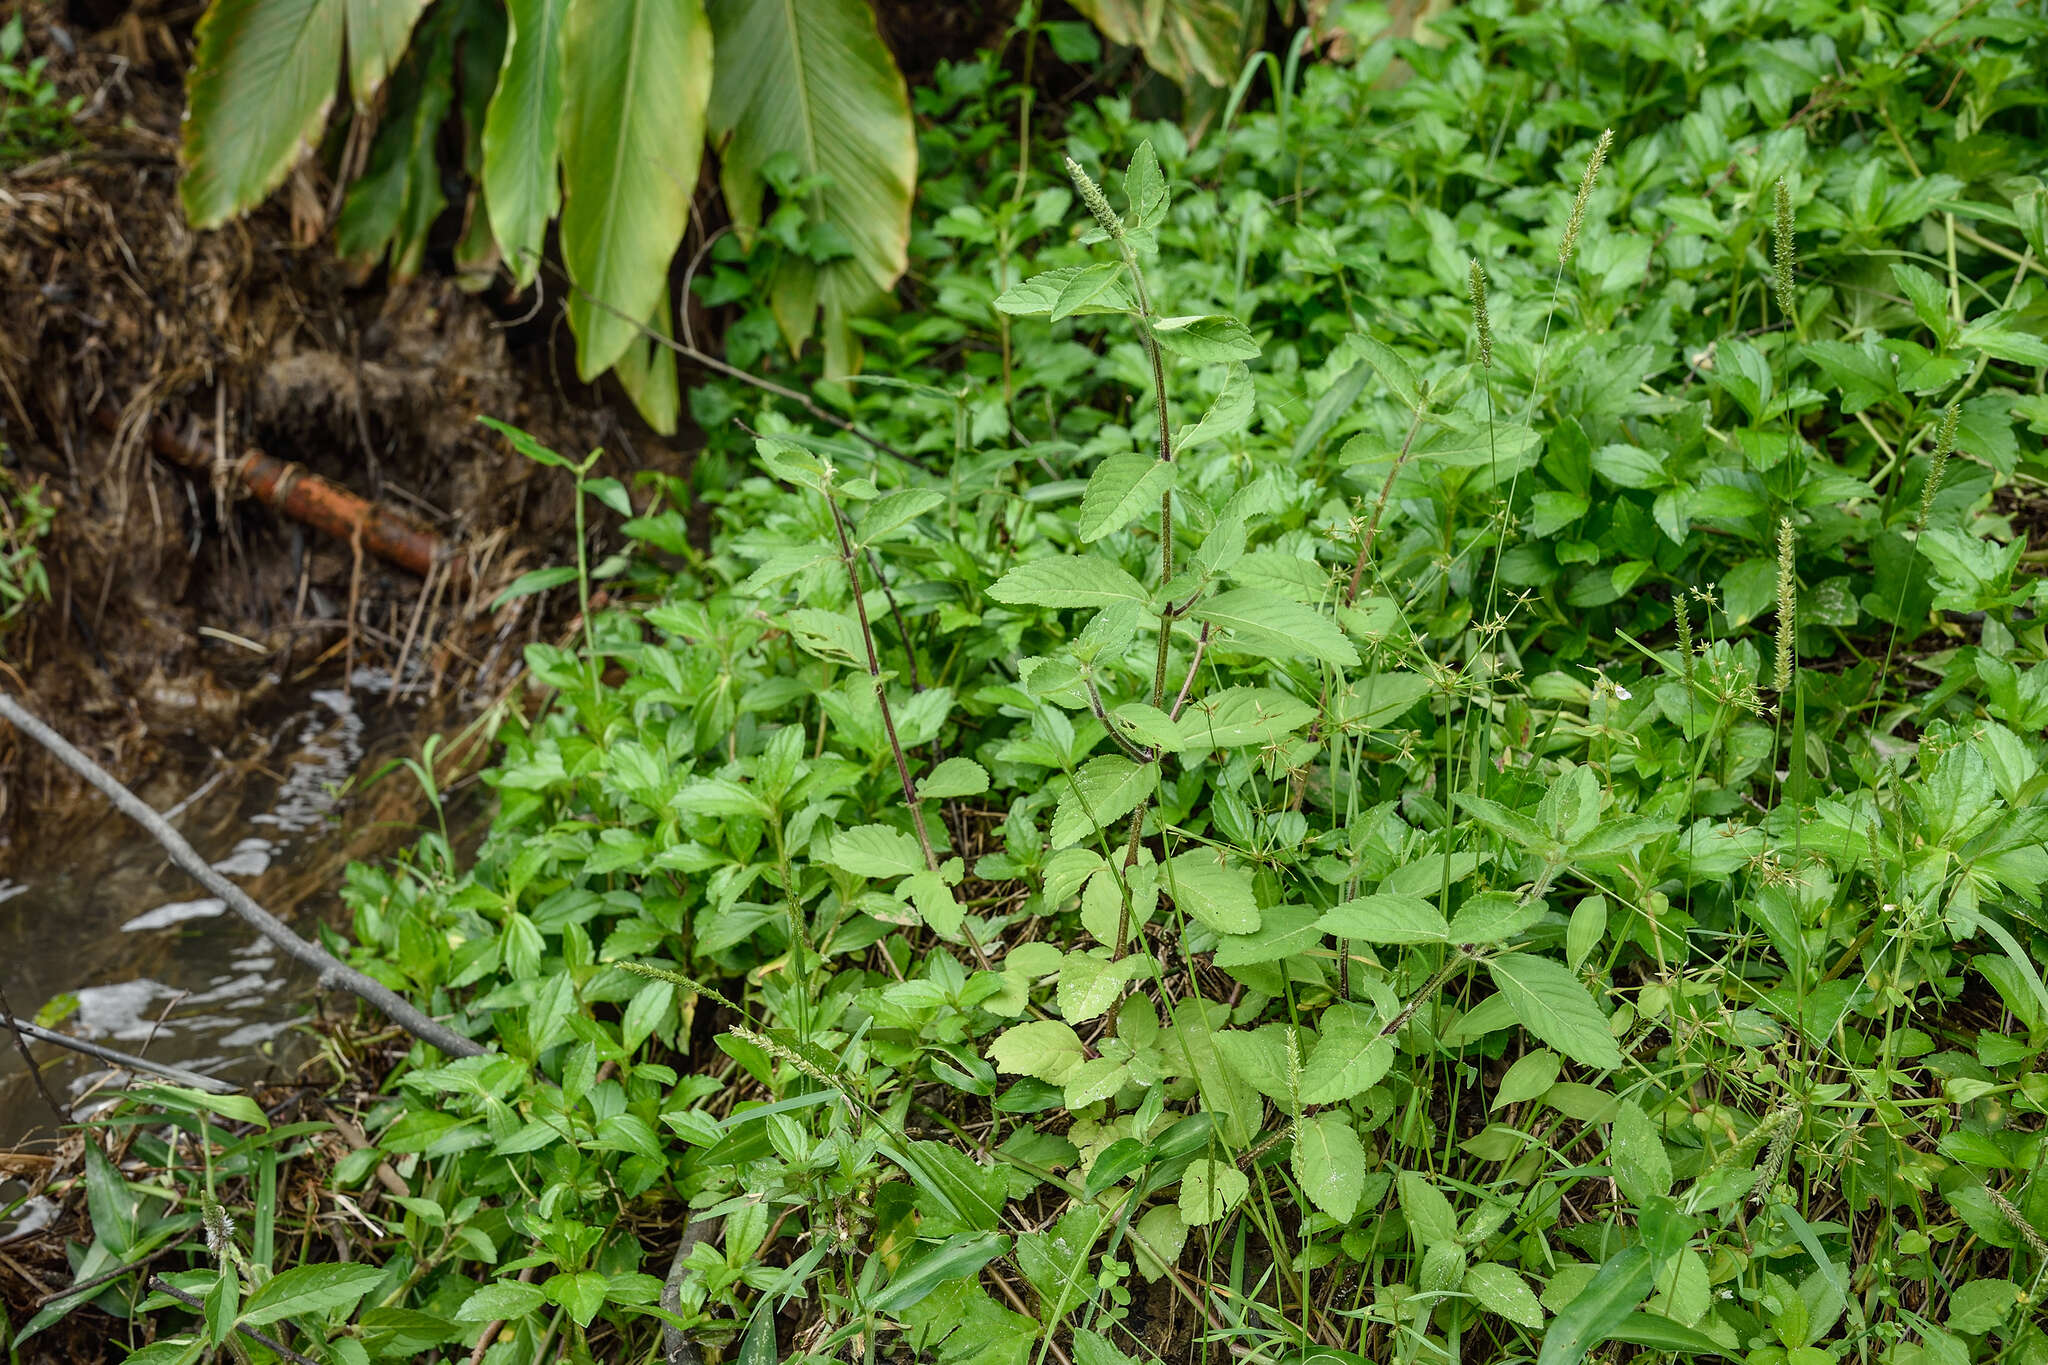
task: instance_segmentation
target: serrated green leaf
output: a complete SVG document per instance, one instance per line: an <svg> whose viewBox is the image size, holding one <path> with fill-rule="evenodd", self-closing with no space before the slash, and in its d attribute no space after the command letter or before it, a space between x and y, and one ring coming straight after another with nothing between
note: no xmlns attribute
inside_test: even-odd
<svg viewBox="0 0 2048 1365"><path fill-rule="evenodd" d="M1669 1195L1673 1179L1672 1166L1658 1129L1638 1104L1625 1098L1619 1104L1611 1129L1610 1162L1616 1182L1625 1196L1639 1204L1648 1198Z"/></svg>
<svg viewBox="0 0 2048 1365"><path fill-rule="evenodd" d="M988 1059L1001 1071L1029 1076L1057 1085L1062 1084L1085 1061L1085 1051L1079 1037L1070 1025L1053 1020L1038 1020L1015 1026L1007 1030L989 1046Z"/></svg>
<svg viewBox="0 0 2048 1365"><path fill-rule="evenodd" d="M1507 1266L1490 1262L1473 1266L1466 1272L1463 1289L1488 1310L1520 1325L1534 1329L1542 1327L1545 1316L1535 1294L1526 1281Z"/></svg>
<svg viewBox="0 0 2048 1365"><path fill-rule="evenodd" d="M1619 1069L1623 1062L1604 1016L1579 980L1559 962L1523 953L1496 958L1488 963L1489 972L1521 1023L1537 1037L1583 1065L1602 1071Z"/></svg>
<svg viewBox="0 0 2048 1365"><path fill-rule="evenodd" d="M1189 613L1193 617L1229 631L1229 639L1222 647L1269 657L1309 657L1344 667L1356 667L1360 661L1355 649L1334 621L1311 607L1262 589L1236 588L1204 600Z"/></svg>
<svg viewBox="0 0 2048 1365"><path fill-rule="evenodd" d="M1186 750L1223 749L1274 744L1308 723L1316 714L1315 707L1275 688L1237 686L1197 699L1188 705L1177 722Z"/></svg>
<svg viewBox="0 0 2048 1365"><path fill-rule="evenodd" d="M1078 770L1057 806L1050 834L1051 845L1056 849L1075 844L1137 808L1157 788L1159 773L1157 764L1138 764L1120 755L1098 755Z"/></svg>
<svg viewBox="0 0 2048 1365"><path fill-rule="evenodd" d="M1204 363L1250 360L1259 356L1261 349L1246 325L1231 316L1211 315L1159 318L1152 323L1154 336L1162 349L1191 360Z"/></svg>
<svg viewBox="0 0 2048 1365"><path fill-rule="evenodd" d="M904 526L945 504L946 495L934 489L899 489L885 493L868 505L859 519L858 532L861 543L869 545L879 543Z"/></svg>
<svg viewBox="0 0 2048 1365"><path fill-rule="evenodd" d="M1376 374L1384 390L1404 408L1413 411L1421 407L1420 386L1408 362L1385 344L1367 334L1359 333L1349 338L1347 344Z"/></svg>
<svg viewBox="0 0 2048 1365"><path fill-rule="evenodd" d="M1187 913L1220 934L1246 934L1258 931L1261 921L1250 872L1229 864L1220 849L1207 849L1176 855L1169 863L1166 884L1176 903Z"/></svg>
<svg viewBox="0 0 2048 1365"><path fill-rule="evenodd" d="M1422 1251L1432 1245L1456 1241L1458 1234L1458 1220L1454 1209L1448 1200L1424 1174L1414 1171L1401 1171L1397 1177L1396 1186L1402 1211L1408 1223L1416 1248Z"/></svg>
<svg viewBox="0 0 2048 1365"><path fill-rule="evenodd" d="M1243 364L1233 362L1229 367L1221 390L1198 422L1180 432L1175 441L1175 455L1202 444L1235 436L1248 427L1255 405L1255 391L1249 370Z"/></svg>
<svg viewBox="0 0 2048 1365"><path fill-rule="evenodd" d="M1143 959L1125 959L1115 963L1109 961L1106 948L1095 953L1075 952L1067 954L1061 964L1055 1002L1062 1017L1072 1024L1085 1023L1101 1017L1121 995L1129 974L1124 963Z"/></svg>
<svg viewBox="0 0 2048 1365"><path fill-rule="evenodd" d="M1345 1115L1332 1112L1301 1119L1295 1125L1293 1164L1295 1178L1314 1205L1340 1222L1348 1222L1356 1213L1364 1189L1365 1159L1363 1146Z"/></svg>
<svg viewBox="0 0 2048 1365"><path fill-rule="evenodd" d="M1050 316L1071 281L1089 267L1064 267L1035 275L1009 288L995 300L996 310L1015 316ZM1071 310L1078 314L1123 313L1134 311L1137 303L1120 275L1116 282L1091 298L1087 305Z"/></svg>
<svg viewBox="0 0 2048 1365"><path fill-rule="evenodd" d="M1201 1227L1219 1220L1239 1203L1249 1191L1249 1178L1232 1163L1207 1159L1198 1159L1190 1163L1182 1175L1178 1203L1184 1222Z"/></svg>
<svg viewBox="0 0 2048 1365"><path fill-rule="evenodd" d="M1300 1076L1300 1096L1304 1105L1338 1104L1365 1092L1385 1076L1394 1058L1393 1042L1371 1027L1350 1023L1326 1027Z"/></svg>
<svg viewBox="0 0 2048 1365"><path fill-rule="evenodd" d="M989 774L980 764L971 759L956 756L942 761L915 783L921 799L946 799L979 794L989 791Z"/></svg>
<svg viewBox="0 0 2048 1365"><path fill-rule="evenodd" d="M1164 218L1169 206L1167 186L1150 139L1140 142L1133 155L1126 173L1124 186L1128 210L1134 225L1140 228L1156 227Z"/></svg>
<svg viewBox="0 0 2048 1365"><path fill-rule="evenodd" d="M1378 944L1400 945L1449 942L1449 927L1435 907L1417 896L1377 893L1341 903L1324 914L1318 924L1320 933Z"/></svg>
<svg viewBox="0 0 2048 1365"><path fill-rule="evenodd" d="M925 870L921 850L912 835L886 826L870 824L840 832L832 838L830 860L833 865L859 876L880 878L907 875Z"/></svg>
<svg viewBox="0 0 2048 1365"><path fill-rule="evenodd" d="M289 1316L318 1315L353 1306L384 1276L382 1268L370 1264L332 1262L297 1266L279 1273L259 1287L244 1302L237 1320L244 1325L261 1326Z"/></svg>
<svg viewBox="0 0 2048 1365"><path fill-rule="evenodd" d="M1079 268L1061 281L1050 310L1050 319L1056 322L1077 314L1104 311L1103 300L1119 298L1124 279L1124 266L1117 262L1101 262Z"/></svg>
<svg viewBox="0 0 2048 1365"><path fill-rule="evenodd" d="M1450 923L1448 934L1450 941L1468 945L1489 945L1505 941L1528 930L1542 918L1546 911L1542 901L1527 902L1512 893L1488 892L1473 897L1462 905Z"/></svg>
<svg viewBox="0 0 2048 1365"><path fill-rule="evenodd" d="M1059 608L1104 607L1122 600L1150 604L1147 589L1118 564L1098 555L1080 556L1052 556L1023 563L1007 573L987 590L993 600L1008 604Z"/></svg>
<svg viewBox="0 0 2048 1365"><path fill-rule="evenodd" d="M1121 529L1158 504L1161 494L1172 487L1174 466L1150 454L1122 453L1102 459L1091 476L1080 510L1077 531L1082 542L1092 542Z"/></svg>
<svg viewBox="0 0 2048 1365"><path fill-rule="evenodd" d="M497 1281L473 1291L455 1310L452 1316L455 1322L485 1322L516 1319L543 1306L547 1301L545 1292L537 1285L508 1281Z"/></svg>
<svg viewBox="0 0 2048 1365"><path fill-rule="evenodd" d="M1280 960L1319 946L1324 936L1319 926L1320 914L1313 906L1283 905L1261 909L1259 930L1245 935L1227 935L1222 940L1212 961L1219 967L1245 966Z"/></svg>

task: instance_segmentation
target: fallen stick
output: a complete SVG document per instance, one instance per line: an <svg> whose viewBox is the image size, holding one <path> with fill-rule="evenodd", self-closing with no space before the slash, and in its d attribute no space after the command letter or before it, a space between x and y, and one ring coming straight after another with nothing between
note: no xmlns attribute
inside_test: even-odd
<svg viewBox="0 0 2048 1365"><path fill-rule="evenodd" d="M236 1087L222 1080L173 1065L157 1062L46 1028L10 1015L3 1016L6 1026L19 1034L61 1047L128 1070L154 1075L186 1087L217 1094L234 1093Z"/></svg>
<svg viewBox="0 0 2048 1365"><path fill-rule="evenodd" d="M415 1037L455 1057L481 1055L486 1049L433 1020L388 988L343 963L316 944L305 941L204 860L164 819L82 752L6 694L0 692L0 715L107 796L118 810L138 823L170 854L170 859L285 953L316 972L322 988L341 988L370 1004Z"/></svg>
<svg viewBox="0 0 2048 1365"><path fill-rule="evenodd" d="M236 1323L233 1330L297 1365L320 1365L317 1361L284 1345L279 1341L245 1324ZM203 1300L169 1284L160 1276L151 1276L150 1288L176 1300L189 1308L205 1313L206 1305Z"/></svg>

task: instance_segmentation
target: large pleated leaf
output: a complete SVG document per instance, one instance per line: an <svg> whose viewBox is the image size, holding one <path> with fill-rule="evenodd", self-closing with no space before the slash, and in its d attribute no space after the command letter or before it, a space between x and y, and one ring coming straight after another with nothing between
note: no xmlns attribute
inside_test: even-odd
<svg viewBox="0 0 2048 1365"><path fill-rule="evenodd" d="M588 381L618 361L666 295L668 266L681 240L700 165L712 60L710 32L699 0L570 0L564 38L564 93L561 159L565 174L560 246L574 289L567 309L578 343L578 376Z"/></svg>
<svg viewBox="0 0 2048 1365"><path fill-rule="evenodd" d="M352 96L358 107L366 107L403 56L427 0L347 0L347 35L349 76Z"/></svg>
<svg viewBox="0 0 2048 1365"><path fill-rule="evenodd" d="M422 30L411 56L398 68L366 172L350 189L335 228L336 247L343 255L368 260L387 248L392 279L400 282L416 275L423 261L428 233L445 204L436 144L454 97L451 74L455 36L452 10L442 10Z"/></svg>
<svg viewBox="0 0 2048 1365"><path fill-rule="evenodd" d="M773 281L771 304L792 347L810 337L821 308L828 373L848 373L858 357L848 319L874 305L905 271L916 170L915 135L904 80L878 34L868 0L710 0L718 63L709 120L721 147L721 180L735 225L746 240L760 228L771 161L790 170L800 185L814 251L835 253L821 263L789 255Z"/></svg>
<svg viewBox="0 0 2048 1365"><path fill-rule="evenodd" d="M194 61L187 78L188 113L182 142L186 170L179 189L186 214L194 227L211 228L263 201L318 138L338 86L347 0L215 0L199 23Z"/></svg>
<svg viewBox="0 0 2048 1365"><path fill-rule="evenodd" d="M520 288L530 284L537 273L547 225L560 210L558 142L563 102L564 28L568 0L508 0L508 41L497 87L492 96L484 125L482 178L491 228Z"/></svg>
<svg viewBox="0 0 2048 1365"><path fill-rule="evenodd" d="M1246 37L1263 33L1264 0L1074 0L1075 8L1091 19L1111 42L1142 48L1147 64L1185 89L1198 82L1225 87L1237 77Z"/></svg>

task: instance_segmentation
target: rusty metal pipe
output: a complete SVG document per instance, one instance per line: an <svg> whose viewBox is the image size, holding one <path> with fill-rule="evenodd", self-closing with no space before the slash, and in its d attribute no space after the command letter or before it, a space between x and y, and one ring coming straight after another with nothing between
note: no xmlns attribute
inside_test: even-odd
<svg viewBox="0 0 2048 1365"><path fill-rule="evenodd" d="M285 516L341 541L354 543L359 535L364 552L425 578L445 553L441 538L388 507L374 503L293 463L251 447L230 464L235 477L260 502ZM214 450L194 421L182 431L165 418L151 420L145 434L153 451L175 464L202 474L213 469ZM110 406L101 406L95 414L102 428L118 430L119 414ZM450 569L458 580L464 577L466 567L456 555Z"/></svg>

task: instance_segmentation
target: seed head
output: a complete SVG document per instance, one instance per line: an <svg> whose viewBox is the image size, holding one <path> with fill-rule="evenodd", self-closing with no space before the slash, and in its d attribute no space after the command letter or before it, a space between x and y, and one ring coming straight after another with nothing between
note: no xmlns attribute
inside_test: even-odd
<svg viewBox="0 0 2048 1365"><path fill-rule="evenodd" d="M1078 162L1069 156L1065 161L1065 166L1083 201L1107 234L1114 239L1122 239L1125 228L1120 218L1115 214L1101 188Z"/></svg>
<svg viewBox="0 0 2048 1365"><path fill-rule="evenodd" d="M1774 690L1782 695L1790 691L1796 648L1795 628L1796 606L1796 577L1794 571L1795 532L1790 518L1782 518L1778 538L1777 615L1777 646L1773 682Z"/></svg>
<svg viewBox="0 0 2048 1365"><path fill-rule="evenodd" d="M1797 259L1793 209L1790 191L1784 179L1780 178L1775 189L1774 254L1775 275L1774 288L1779 309L1788 319L1793 315L1795 304L1795 282Z"/></svg>
<svg viewBox="0 0 2048 1365"><path fill-rule="evenodd" d="M1984 1189L1993 1204L2001 1211L2037 1257L2048 1258L2048 1244L2020 1209L2003 1193L1986 1185Z"/></svg>
<svg viewBox="0 0 2048 1365"><path fill-rule="evenodd" d="M1952 403L1945 411L1939 428L1930 471L1923 489L1918 522L1920 529L1926 529L1933 503L1945 474L1946 466L1954 450L1960 414L1958 405Z"/></svg>
<svg viewBox="0 0 2048 1365"><path fill-rule="evenodd" d="M1786 1123L1774 1133L1759 1170L1752 1197L1753 1201L1761 1205L1768 1202L1784 1170L1798 1133L1797 1124Z"/></svg>
<svg viewBox="0 0 2048 1365"><path fill-rule="evenodd" d="M1486 277L1479 263L1475 259L1470 261L1468 271L1468 294L1470 299L1474 331L1482 368L1491 369L1493 342L1488 306Z"/></svg>
<svg viewBox="0 0 2048 1365"><path fill-rule="evenodd" d="M840 1083L794 1049L772 1038L745 1027L735 1026L729 1030L732 1035L759 1048L785 1062L804 1075L835 1090L841 1089Z"/></svg>
<svg viewBox="0 0 2048 1365"><path fill-rule="evenodd" d="M1613 142L1613 131L1608 129L1602 132L1590 157L1574 200L1564 235L1559 247L1558 262L1560 268L1566 265L1574 252L1584 219L1590 197Z"/></svg>
<svg viewBox="0 0 2048 1365"><path fill-rule="evenodd" d="M209 1253L218 1258L226 1255L231 1247L235 1226L232 1216L223 1206L210 1197L204 1197L201 1204L202 1223Z"/></svg>
<svg viewBox="0 0 2048 1365"><path fill-rule="evenodd" d="M1693 628L1685 595L1681 592L1673 596L1673 611L1679 646L1682 675L1686 681L1690 681L1695 647Z"/></svg>

